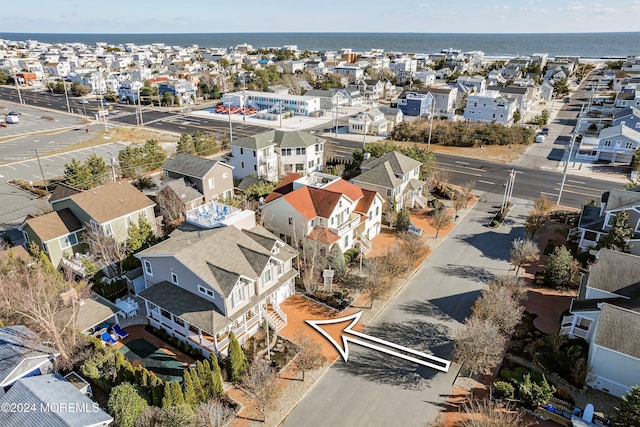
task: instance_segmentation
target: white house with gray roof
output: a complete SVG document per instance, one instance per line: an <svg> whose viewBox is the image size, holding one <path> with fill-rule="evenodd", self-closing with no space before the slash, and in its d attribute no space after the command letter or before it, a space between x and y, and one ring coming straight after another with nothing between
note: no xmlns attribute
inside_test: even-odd
<svg viewBox="0 0 640 427"><path fill-rule="evenodd" d="M147 317L151 325L165 330L182 341L199 348L207 358L212 354L226 354L229 343L228 334L233 331L241 343L253 335L265 319L276 332L286 325L286 316L279 308L280 303L294 292L294 278L298 274L291 264L298 252L260 226L245 229L229 226L207 230L183 224L180 228L171 233L169 238L135 255L142 261L145 287L138 295L145 300Z"/></svg>
<svg viewBox="0 0 640 427"><path fill-rule="evenodd" d="M303 131L267 130L269 131L238 139L230 143L231 152L227 159L234 171L234 178L240 180L250 175L269 181L276 181L292 172L299 173L305 175L311 172L322 170L324 165L324 139Z"/></svg>
<svg viewBox="0 0 640 427"><path fill-rule="evenodd" d="M635 385L640 384L640 256L604 249L598 252L596 263L590 267L589 273L583 276L578 296L572 300L569 315L563 317L561 331L574 338L582 338L589 342L588 371L586 382L590 386L619 397L625 394Z"/></svg>
<svg viewBox="0 0 640 427"><path fill-rule="evenodd" d="M597 160L607 160L613 162L630 163L633 155L640 145L640 131L637 130L623 124L618 124L601 130L599 136L599 142L596 151L596 156Z"/></svg>
<svg viewBox="0 0 640 427"><path fill-rule="evenodd" d="M633 237L629 241L631 253L640 255L640 191L634 190L615 190L605 191L602 195L599 205L584 205L580 216L576 230L571 232L579 234L579 240L578 247L582 252L596 247L598 241L611 230L617 214L622 211L626 211L629 216L629 223L633 230Z"/></svg>
<svg viewBox="0 0 640 427"><path fill-rule="evenodd" d="M422 163L400 153L394 151L377 158L368 158L363 161L360 168L362 173L352 179L353 183L362 188L378 192L386 202L387 208L399 211L404 207L413 207L417 204L426 207L426 200L422 195L422 188L426 182L419 180Z"/></svg>
<svg viewBox="0 0 640 427"><path fill-rule="evenodd" d="M96 427L109 425L115 420L110 415L100 408L99 404L91 400L71 383L58 374L51 374L20 379L4 396L0 397L0 406L11 408L29 408L28 410L6 411L0 411L0 424L4 427L44 426L51 427Z"/></svg>

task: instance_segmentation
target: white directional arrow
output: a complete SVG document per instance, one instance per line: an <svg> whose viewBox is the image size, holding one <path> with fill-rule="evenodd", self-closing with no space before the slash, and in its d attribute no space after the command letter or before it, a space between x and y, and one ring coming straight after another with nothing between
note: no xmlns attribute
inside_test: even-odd
<svg viewBox="0 0 640 427"><path fill-rule="evenodd" d="M324 320L306 320L305 322L319 332L333 344L340 354L345 362L348 362L349 350L349 343L357 344L377 351L391 355L422 365L445 372L448 372L451 362L431 355L402 346L356 331L352 329L359 320L362 314L362 311L340 318ZM327 331L322 328L322 325L329 325L346 322L351 321L340 333L342 344L341 346Z"/></svg>

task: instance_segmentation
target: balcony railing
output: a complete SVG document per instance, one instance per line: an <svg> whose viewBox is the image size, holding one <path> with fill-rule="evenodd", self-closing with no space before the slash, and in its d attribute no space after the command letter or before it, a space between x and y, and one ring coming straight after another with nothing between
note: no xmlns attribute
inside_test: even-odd
<svg viewBox="0 0 640 427"><path fill-rule="evenodd" d="M349 230L357 226L360 222L360 215L353 213L349 215L349 219L336 227L330 227L329 230L341 236L345 234Z"/></svg>

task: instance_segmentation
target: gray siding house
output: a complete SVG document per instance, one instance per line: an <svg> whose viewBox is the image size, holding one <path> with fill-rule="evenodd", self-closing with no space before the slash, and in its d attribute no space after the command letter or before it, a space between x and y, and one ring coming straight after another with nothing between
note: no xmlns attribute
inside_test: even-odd
<svg viewBox="0 0 640 427"><path fill-rule="evenodd" d="M233 167L227 163L182 153L175 157L167 160L162 166L163 172L165 178L174 179L184 178L186 184L191 185L204 196L205 203L214 200L222 200L229 198L233 195Z"/></svg>

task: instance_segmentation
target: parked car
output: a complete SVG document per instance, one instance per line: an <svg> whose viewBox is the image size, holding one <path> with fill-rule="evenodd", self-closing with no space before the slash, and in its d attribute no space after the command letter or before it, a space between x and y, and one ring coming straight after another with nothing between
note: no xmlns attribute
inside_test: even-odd
<svg viewBox="0 0 640 427"><path fill-rule="evenodd" d="M19 123L19 116L13 115L7 115L5 118L5 122L8 124L15 124Z"/></svg>
<svg viewBox="0 0 640 427"><path fill-rule="evenodd" d="M541 134L540 134L535 137L535 141L536 143L540 143L544 142L545 138L545 136Z"/></svg>
<svg viewBox="0 0 640 427"><path fill-rule="evenodd" d="M81 104L86 104L90 103L88 101L84 99L80 99L78 102Z"/></svg>
<svg viewBox="0 0 640 427"><path fill-rule="evenodd" d="M21 116L21 112L20 112L16 110L12 110L8 112L7 115L12 116Z"/></svg>
<svg viewBox="0 0 640 427"><path fill-rule="evenodd" d="M548 127L543 127L541 133L543 135L548 135L550 130L550 128Z"/></svg>

